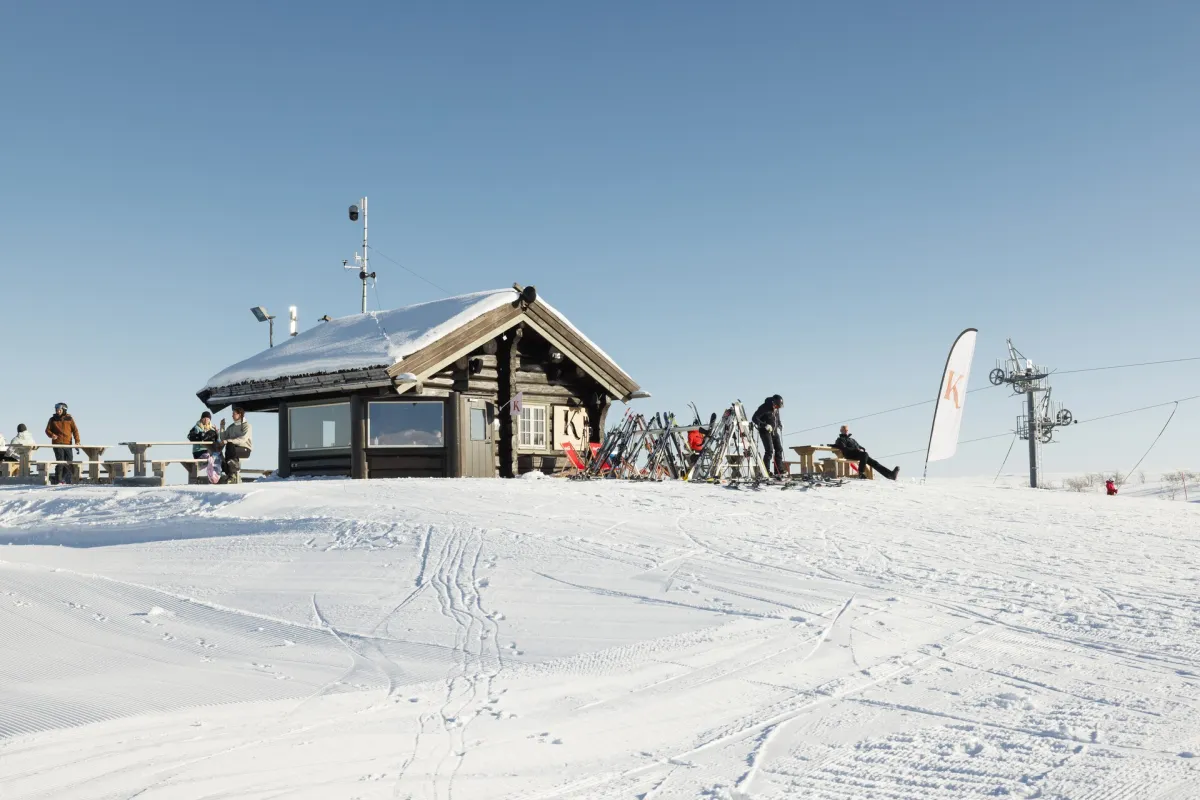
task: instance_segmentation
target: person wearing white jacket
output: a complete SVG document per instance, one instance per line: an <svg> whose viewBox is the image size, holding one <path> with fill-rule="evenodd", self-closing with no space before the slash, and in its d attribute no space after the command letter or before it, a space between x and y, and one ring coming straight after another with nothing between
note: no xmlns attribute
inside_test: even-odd
<svg viewBox="0 0 1200 800"><path fill-rule="evenodd" d="M220 440L224 447L224 457L222 461L222 470L224 474L221 482L228 483L240 483L240 460L251 456L252 446L252 426L245 418L244 408L235 405L232 409L233 421L227 428L222 420Z"/></svg>
<svg viewBox="0 0 1200 800"><path fill-rule="evenodd" d="M13 440L9 444L7 450L4 450L5 444L4 437L0 434L0 451L0 460L11 461L20 461L19 453L13 449L12 445L25 445L27 446L35 444L33 437L28 431L26 424L18 424L17 433Z"/></svg>

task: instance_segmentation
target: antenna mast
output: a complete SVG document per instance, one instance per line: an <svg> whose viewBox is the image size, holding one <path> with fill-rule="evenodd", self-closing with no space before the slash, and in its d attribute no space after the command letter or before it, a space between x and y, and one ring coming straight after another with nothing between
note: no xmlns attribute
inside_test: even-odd
<svg viewBox="0 0 1200 800"><path fill-rule="evenodd" d="M359 269L359 277L362 282L361 305L361 313L365 314L367 310L367 279L376 279L376 273L369 271L368 228L368 200L365 196L360 200L363 225L363 251L361 258L357 253L355 257L356 265ZM350 205L349 210L349 217L351 221L357 221L360 214L360 206ZM343 266L349 268L348 262L343 261Z"/></svg>

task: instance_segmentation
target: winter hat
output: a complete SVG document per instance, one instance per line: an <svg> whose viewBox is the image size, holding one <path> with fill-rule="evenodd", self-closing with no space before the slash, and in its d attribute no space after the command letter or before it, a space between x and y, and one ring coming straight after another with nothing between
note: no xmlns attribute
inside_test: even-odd
<svg viewBox="0 0 1200 800"><path fill-rule="evenodd" d="M27 431L27 426L23 423L17 425L17 432L19 433Z"/></svg>
<svg viewBox="0 0 1200 800"><path fill-rule="evenodd" d="M206 410L200 415L200 419L211 419L212 415L210 411Z"/></svg>

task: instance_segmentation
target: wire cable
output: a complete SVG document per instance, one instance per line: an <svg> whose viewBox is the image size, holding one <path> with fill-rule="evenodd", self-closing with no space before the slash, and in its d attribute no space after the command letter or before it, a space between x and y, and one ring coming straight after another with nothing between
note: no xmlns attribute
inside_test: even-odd
<svg viewBox="0 0 1200 800"><path fill-rule="evenodd" d="M1084 424L1153 409L1186 402L1197 399L1200 399L1200 395L1194 395L1188 397L1133 409L1083 420L1079 420L1074 424Z"/></svg>
<svg viewBox="0 0 1200 800"><path fill-rule="evenodd" d="M892 408L860 416L798 430L786 432L783 436L787 437L831 427L843 423L861 420L935 403L937 399L932 399ZM1064 375L1165 364L1200 361L1200 356L1142 362L1068 370L1054 371L1051 375ZM968 394L999 387L990 385L968 390ZM1157 406L1151 406L1122 413L1131 413L1142 410L1168 405L1171 403L1164 403ZM1101 417L1095 419L1104 419L1109 417Z"/></svg>
<svg viewBox="0 0 1200 800"><path fill-rule="evenodd" d="M832 427L853 421L857 421L895 412L932 404L936 402L936 398L931 400L922 401L846 419L820 425L786 433L782 436L786 437ZM967 394L983 391L997 387L991 385L968 390Z"/></svg>
<svg viewBox="0 0 1200 800"><path fill-rule="evenodd" d="M1195 361L1200 361L1200 356L1165 360L1153 361L1079 369L1055 371L1050 374L1054 375L1064 375L1108 370L1175 363Z"/></svg>
<svg viewBox="0 0 1200 800"><path fill-rule="evenodd" d="M428 279L374 247L370 246L371 251L375 254L380 256L404 270L419 279L442 292L445 296L449 297L453 294L448 290Z"/></svg>
<svg viewBox="0 0 1200 800"><path fill-rule="evenodd" d="M1012 435L1013 431L1007 431L1002 433L963 441L959 442L960 445L983 441ZM897 453L889 454L879 457L884 459L907 455L917 454L926 452L928 448L921 448L919 449Z"/></svg>
<svg viewBox="0 0 1200 800"><path fill-rule="evenodd" d="M993 481L993 485L997 482L999 477L1003 470L1012 451L1014 445L1018 437L1018 433L1014 432L1012 440L1000 467Z"/></svg>
<svg viewBox="0 0 1200 800"><path fill-rule="evenodd" d="M1171 413L1161 429L1147 450L1138 461L1126 474L1126 479L1134 473L1159 440L1169 424L1177 412L1180 401L1175 401ZM1117 482L1118 486L1123 485L1125 481L1123 480Z"/></svg>

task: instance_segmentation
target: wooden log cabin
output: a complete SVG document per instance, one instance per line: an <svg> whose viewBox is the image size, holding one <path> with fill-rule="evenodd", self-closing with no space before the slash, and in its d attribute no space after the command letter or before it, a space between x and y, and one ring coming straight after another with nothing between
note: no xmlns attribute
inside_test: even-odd
<svg viewBox="0 0 1200 800"><path fill-rule="evenodd" d="M217 373L197 395L214 413L235 403L252 412L277 412L279 430L278 473L282 476L346 476L356 478L425 477L511 477L537 470L550 473L566 466L563 441L581 449L601 439L611 401L645 395L629 375L530 287L476 293L392 310L333 319ZM524 398L520 412L512 414L512 399L519 394Z"/></svg>

